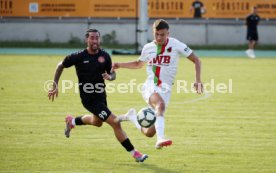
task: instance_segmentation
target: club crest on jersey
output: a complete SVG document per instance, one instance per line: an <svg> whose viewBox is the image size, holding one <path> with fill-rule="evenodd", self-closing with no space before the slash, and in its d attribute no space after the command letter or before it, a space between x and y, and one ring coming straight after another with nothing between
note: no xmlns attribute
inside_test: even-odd
<svg viewBox="0 0 276 173"><path fill-rule="evenodd" d="M167 50L167 52L171 52L172 51L172 47L169 47Z"/></svg>
<svg viewBox="0 0 276 173"><path fill-rule="evenodd" d="M104 63L105 62L105 58L103 56L99 56L101 57L98 57L98 62L100 63Z"/></svg>

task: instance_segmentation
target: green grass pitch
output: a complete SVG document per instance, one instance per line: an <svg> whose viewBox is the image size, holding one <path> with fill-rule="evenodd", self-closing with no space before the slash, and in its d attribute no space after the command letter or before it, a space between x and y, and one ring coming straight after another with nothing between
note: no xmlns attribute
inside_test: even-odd
<svg viewBox="0 0 276 173"><path fill-rule="evenodd" d="M110 127L106 124L99 128L88 126L77 127L73 130L70 139L64 137L64 118L66 114L80 115L89 113L81 106L79 95L74 93L74 89L61 93L55 102L49 101L43 87L44 82L53 79L54 72L56 65L64 57L60 56L22 56L0 55L0 173L27 173L35 172L72 173L188 173L276 173L276 58L258 58L254 60L243 58L220 58L202 57L202 81L206 83L214 79L215 83L228 83L228 79L232 79L232 93L216 93L207 95L176 93L176 85L174 88L170 103L166 113L166 135L174 141L172 146L158 151L153 147L157 139L144 137L131 123L125 121L122 125L134 145L141 151L150 155L146 163L136 163L116 140ZM109 108L117 115L125 113L131 107L138 109L147 106L138 92L130 93L108 93ZM145 80L146 74L145 69L134 70L120 69L117 73L116 85L123 81L127 83L134 78L139 84ZM194 81L194 69L193 64L184 58L181 58L176 79L190 82ZM74 68L64 70L61 80L71 80L77 82ZM113 61L127 61L136 59L136 56L113 56Z"/></svg>

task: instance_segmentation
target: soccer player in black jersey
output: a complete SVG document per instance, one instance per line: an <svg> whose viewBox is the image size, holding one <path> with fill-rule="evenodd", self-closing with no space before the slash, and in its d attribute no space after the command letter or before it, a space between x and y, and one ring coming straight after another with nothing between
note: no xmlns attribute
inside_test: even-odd
<svg viewBox="0 0 276 173"><path fill-rule="evenodd" d="M120 124L120 122L116 121L116 117L109 109L107 105L106 97L105 86L104 80L114 80L116 77L116 73L111 71L112 66L112 62L109 54L100 48L100 32L95 29L89 29L86 33L86 38L87 48L81 51L74 53L70 55L66 56L64 60L58 64L55 74L54 79L53 88L49 91L48 96L50 100L54 101L54 98L58 96L58 82L64 68L68 68L75 65L76 72L78 77L80 95L83 106L93 114L89 115L80 116L75 118L70 115L66 116L65 121L66 123L65 136L69 138L71 129L78 125L93 125L98 127L102 126L102 123L105 122L111 126L117 139L128 152L130 152L137 162L142 162L148 157L146 154L142 154L134 148Z"/></svg>
<svg viewBox="0 0 276 173"><path fill-rule="evenodd" d="M204 5L201 1L197 0L195 0L192 4L190 8L190 12L194 11L194 16L192 17L197 18L202 18L202 14L206 12L205 11Z"/></svg>
<svg viewBox="0 0 276 173"><path fill-rule="evenodd" d="M253 7L253 14L252 12L249 16L248 15L246 19L247 31L247 37L249 49L247 50L246 51L247 56L251 58L255 58L256 57L254 51L254 49L257 43L258 39L258 33L257 26L260 20L260 18L258 14L257 13L257 7Z"/></svg>

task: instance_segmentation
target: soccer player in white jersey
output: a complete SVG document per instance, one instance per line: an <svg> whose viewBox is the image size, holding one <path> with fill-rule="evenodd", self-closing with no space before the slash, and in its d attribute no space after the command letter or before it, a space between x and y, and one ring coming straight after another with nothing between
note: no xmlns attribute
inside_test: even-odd
<svg viewBox="0 0 276 173"><path fill-rule="evenodd" d="M122 63L113 63L113 69L123 68L136 69L141 68L145 64L147 64L147 72L148 76L143 86L142 91L142 95L146 102L155 110L157 117L155 125L148 128L142 128L137 121L136 116L136 109L130 109L127 114L119 116L117 120L122 121L128 120L134 123L137 128L144 134L148 137L153 137L156 133L157 137L157 141L155 147L159 149L165 146L169 146L172 144L172 140L165 138L164 130L165 126L164 117L165 110L169 102L170 97L171 93L171 89L177 70L178 63L180 55L184 55L185 56L194 63L195 67L196 76L194 86L196 90L199 94L203 92L203 86L201 80L201 62L200 60L187 45L181 42L176 39L169 37L169 24L164 19L159 19L154 22L153 26L153 30L154 40L144 46L141 55L138 60L130 62Z"/></svg>

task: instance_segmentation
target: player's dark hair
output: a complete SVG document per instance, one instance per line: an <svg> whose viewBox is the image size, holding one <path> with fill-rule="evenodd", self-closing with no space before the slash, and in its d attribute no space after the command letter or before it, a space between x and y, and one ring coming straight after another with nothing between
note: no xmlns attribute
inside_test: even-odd
<svg viewBox="0 0 276 173"><path fill-rule="evenodd" d="M158 30L165 29L169 30L169 25L167 21L163 19L160 19L156 20L153 24L153 29Z"/></svg>
<svg viewBox="0 0 276 173"><path fill-rule="evenodd" d="M88 37L90 32L95 32L99 33L99 37L100 36L100 32L96 29L89 29L85 32L87 33L85 35L87 39Z"/></svg>

